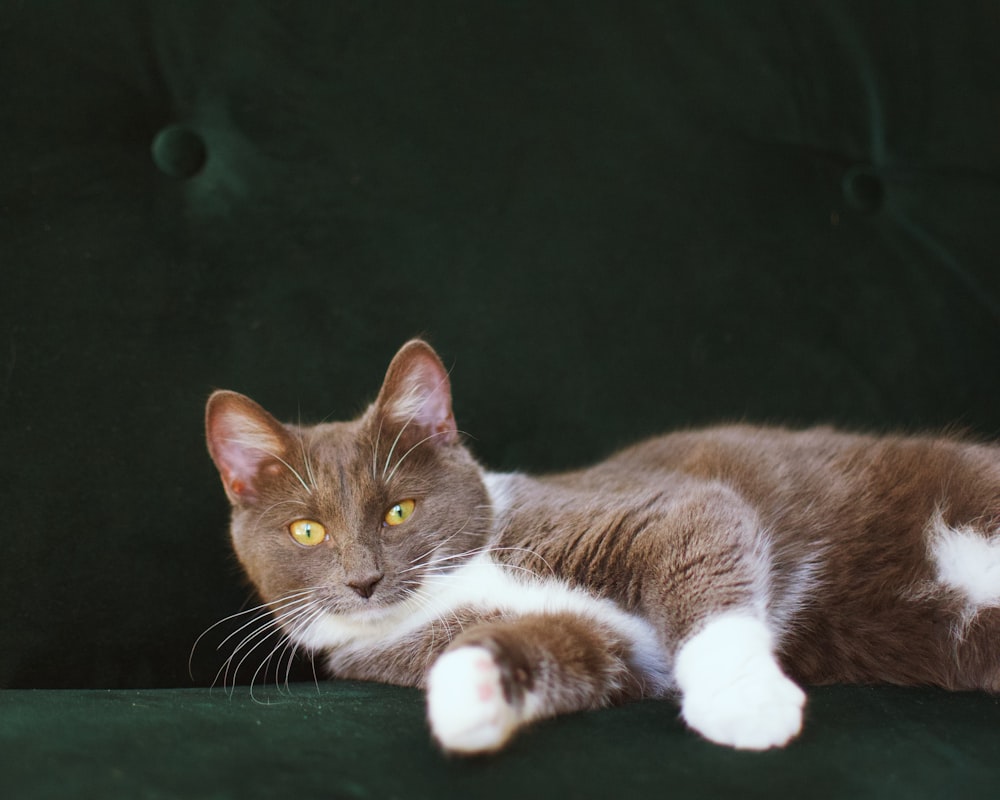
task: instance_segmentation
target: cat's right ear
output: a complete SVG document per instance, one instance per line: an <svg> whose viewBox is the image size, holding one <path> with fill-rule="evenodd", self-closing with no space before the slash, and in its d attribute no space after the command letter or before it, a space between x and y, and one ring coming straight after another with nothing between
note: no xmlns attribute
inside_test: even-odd
<svg viewBox="0 0 1000 800"><path fill-rule="evenodd" d="M290 444L289 432L259 405L243 395L229 391L215 391L209 399L206 408L206 438L209 452L219 471L227 495L234 506L251 504L258 498L261 478L286 460Z"/></svg>

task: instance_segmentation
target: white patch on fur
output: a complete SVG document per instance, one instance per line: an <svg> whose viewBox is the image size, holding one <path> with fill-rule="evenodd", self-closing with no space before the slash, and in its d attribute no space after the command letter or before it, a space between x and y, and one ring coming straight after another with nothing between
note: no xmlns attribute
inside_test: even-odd
<svg viewBox="0 0 1000 800"><path fill-rule="evenodd" d="M783 746L800 732L805 693L782 673L773 653L772 635L765 624L754 616L742 613L731 613L713 619L679 649L675 665L675 675L682 694L682 715L689 726L711 741L741 749L760 750Z"/></svg>
<svg viewBox="0 0 1000 800"><path fill-rule="evenodd" d="M1000 606L1000 533L989 538L971 527L951 528L944 523L942 516L939 512L931 521L929 540L930 550L935 566L939 583L963 595L974 612L984 608Z"/></svg>
<svg viewBox="0 0 1000 800"><path fill-rule="evenodd" d="M615 629L632 644L633 663L645 678L649 695L663 695L672 685L667 666L669 660L656 631L648 622L624 611L611 601L596 598L557 579L540 577L500 566L486 552L451 572L435 574L425 579L419 595L377 614L343 615L328 614L313 623L301 637L301 643L311 649L330 649L330 664L336 670L338 654L351 655L374 647L387 646L418 631L438 619L448 619L454 611L469 608L508 613L513 616L565 612L595 619Z"/></svg>
<svg viewBox="0 0 1000 800"><path fill-rule="evenodd" d="M483 481L487 490L495 519L504 518L512 503L512 493L511 482L516 476L512 474L483 472Z"/></svg>
<svg viewBox="0 0 1000 800"><path fill-rule="evenodd" d="M447 652L436 661L429 673L427 691L428 717L432 732L442 747L449 751L468 754L494 751L502 747L514 732L521 720L515 708L506 701L503 691L500 671L490 652L483 647L467 646Z"/></svg>

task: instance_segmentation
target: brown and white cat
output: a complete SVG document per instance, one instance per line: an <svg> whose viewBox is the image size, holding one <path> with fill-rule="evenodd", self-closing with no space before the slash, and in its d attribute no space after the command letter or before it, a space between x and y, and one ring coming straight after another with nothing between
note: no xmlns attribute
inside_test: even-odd
<svg viewBox="0 0 1000 800"><path fill-rule="evenodd" d="M678 696L685 722L711 741L749 750L783 746L800 731L805 695L796 683L878 682L1000 692L1000 447L932 437L878 437L812 430L732 426L667 435L636 445L589 469L544 477L486 472L473 458L456 428L447 373L430 345L414 339L394 357L376 401L356 420L306 427L281 424L254 402L234 392L215 392L207 406L207 442L233 509L231 535L237 557L291 643L323 654L333 676L426 687L431 732L448 752L492 752L533 719L646 697Z"/></svg>

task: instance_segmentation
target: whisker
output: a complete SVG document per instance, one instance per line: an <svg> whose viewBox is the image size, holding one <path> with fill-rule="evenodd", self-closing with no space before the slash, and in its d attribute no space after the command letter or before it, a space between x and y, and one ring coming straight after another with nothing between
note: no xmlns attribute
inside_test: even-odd
<svg viewBox="0 0 1000 800"><path fill-rule="evenodd" d="M302 630L303 621L294 622L294 629L284 636L284 643L276 661L275 684L280 694L282 688L281 677L281 670L282 660L286 661L284 688L286 693L290 693L290 676L294 661L299 649L299 643L296 635Z"/></svg>
<svg viewBox="0 0 1000 800"><path fill-rule="evenodd" d="M251 677L250 682L250 691L251 699L254 699L253 688L257 678L263 669L265 674L274 656L280 649L284 653L292 639L292 633L297 632L303 620L299 619L294 622L293 632L285 632ZM316 599L313 603L297 609L293 613L293 617L308 617L309 624L319 614L323 612L322 602ZM254 650L269 637L265 637L262 641L248 652L237 667L235 675L242 665ZM280 669L281 656L279 656L276 668ZM278 677L276 669L276 682Z"/></svg>
<svg viewBox="0 0 1000 800"><path fill-rule="evenodd" d="M276 632L282 633L282 623L288 619L304 613L309 608L320 601L313 602L296 608L274 619L246 637L238 645L230 659L234 658L243 648L248 646L255 639L259 639L256 644L249 648L237 664L233 672L234 681L240 670L249 657ZM253 698L253 685L260 668L251 678L250 686L251 698ZM270 656L264 662L269 662ZM270 654L274 654L274 648Z"/></svg>
<svg viewBox="0 0 1000 800"><path fill-rule="evenodd" d="M303 501L296 499L285 499L287 500L278 501L259 513L254 523L253 529L253 533L256 534L262 521L263 521L268 512L281 505L290 504L301 506L307 509L309 508L308 504Z"/></svg>
<svg viewBox="0 0 1000 800"><path fill-rule="evenodd" d="M418 586L408 586L406 594L407 601L414 601L419 610L429 610L435 618L435 621L439 621L443 624L448 624L443 619L441 614L438 609L433 607L435 600L426 590ZM433 625L427 626L432 636L431 643L431 651L437 650L437 643L438 635ZM454 611L450 612L454 615Z"/></svg>
<svg viewBox="0 0 1000 800"><path fill-rule="evenodd" d="M217 672L213 683L213 687L218 684L221 676L223 689L226 689L230 684L230 675L234 661L244 646L256 638L263 636L263 642L279 628L273 620L269 620L242 641L224 662ZM235 690L237 673L240 665L237 665L236 671L232 672L233 679L232 688L228 693L230 698Z"/></svg>
<svg viewBox="0 0 1000 800"><path fill-rule="evenodd" d="M444 567L436 566L431 568L425 573L427 577L442 579L453 576L453 571ZM510 564L505 564L501 565L505 569L517 570L533 576L537 576L536 572L530 568L518 565Z"/></svg>
<svg viewBox="0 0 1000 800"><path fill-rule="evenodd" d="M466 532L471 522L476 518L476 514L472 513L466 520L460 528L443 541L434 544L418 556L408 562L409 565L414 565L426 558L434 552L444 547L458 536Z"/></svg>
<svg viewBox="0 0 1000 800"><path fill-rule="evenodd" d="M403 433L415 417L417 412L415 412L413 416L405 423L395 438L391 446L384 466L382 472L382 477L384 480L390 462L395 449Z"/></svg>
<svg viewBox="0 0 1000 800"><path fill-rule="evenodd" d="M286 467L294 476L308 493L311 495L312 491L309 486L299 473L286 461L274 453L255 444L251 446L252 448L274 459ZM228 439L225 441L246 446L246 441L238 439Z"/></svg>
<svg viewBox="0 0 1000 800"><path fill-rule="evenodd" d="M317 487L316 482L311 463L311 459L305 444L305 437L300 434L299 439L301 452L307 476L309 480L309 483L314 491Z"/></svg>
<svg viewBox="0 0 1000 800"><path fill-rule="evenodd" d="M482 546L452 554L445 555L413 565L399 572L399 574L404 574L448 561L471 558L481 554L491 552L491 548L487 545ZM439 545L431 550L438 549Z"/></svg>
<svg viewBox="0 0 1000 800"><path fill-rule="evenodd" d="M283 608L286 604L297 598L310 593L313 589L309 589L290 594L270 603L261 604L229 615L212 624L199 635L192 646L189 656L188 665L189 675L194 681L193 668L193 658L196 650L203 638L219 626L240 617L264 611L270 613L273 608ZM256 620L251 620L247 625L251 624ZM222 644L215 649L220 649Z"/></svg>
<svg viewBox="0 0 1000 800"><path fill-rule="evenodd" d="M447 435L452 432L447 430L445 431L439 431L420 440L404 453L396 463L392 470L384 479L388 483L392 478L404 460L419 446L432 439L442 435Z"/></svg>
<svg viewBox="0 0 1000 800"><path fill-rule="evenodd" d="M444 562L473 557L481 552L483 552L479 549L441 556L425 561L418 562L398 571L398 575L403 575L437 565Z"/></svg>
<svg viewBox="0 0 1000 800"><path fill-rule="evenodd" d="M318 604L311 612L307 611L303 613L303 618L295 622L293 628L288 633L288 642L293 645L291 654L288 660L286 672L286 689L288 682L288 677L291 671L292 661L296 653L303 644L302 640L304 632L308 630L314 623L326 613L326 607L322 604Z"/></svg>
<svg viewBox="0 0 1000 800"><path fill-rule="evenodd" d="M507 552L523 552L538 559L547 567L551 574L555 575L556 573L552 565L542 556L535 551L529 548L509 546L511 547L495 547L489 548L488 552L494 553ZM505 564L505 566L514 566L509 564Z"/></svg>
<svg viewBox="0 0 1000 800"><path fill-rule="evenodd" d="M317 695L320 694L320 689L318 677L316 670L315 659L315 651L311 650L309 652L312 671L315 686L316 686Z"/></svg>
<svg viewBox="0 0 1000 800"><path fill-rule="evenodd" d="M448 604L440 605L438 599L432 594L422 587L408 587L410 595L414 597L422 610L430 611L436 621L442 627L445 638L445 646L455 636L451 631L452 627L456 628L459 632L464 629L464 625L456 610ZM433 637L431 645L432 649L437 647L438 635L432 624L430 628Z"/></svg>
<svg viewBox="0 0 1000 800"><path fill-rule="evenodd" d="M378 478L376 473L378 456L378 451L382 429L383 421L384 420L380 419L375 440L373 445L372 462L372 471L373 481L377 482Z"/></svg>
<svg viewBox="0 0 1000 800"><path fill-rule="evenodd" d="M278 599L235 614L213 625L210 630L223 622L251 614L255 616L232 632L215 648L220 651L228 642L251 626L256 626L240 640L230 655L219 668L212 683L213 687L219 684L221 678L224 687L229 685L229 677L232 672L234 690L238 672L245 660L245 657L238 662L234 671L233 664L241 652L253 642L259 639L247 652L247 656L254 651L269 638L279 631L285 621L303 613L316 602L308 597L316 590L307 588L287 595Z"/></svg>
<svg viewBox="0 0 1000 800"><path fill-rule="evenodd" d="M287 610L297 605L302 605L308 603L307 597L313 590L297 592L292 598L283 600L272 607L267 604L257 607L250 611L265 611L232 632L217 645L216 650L221 649L227 642L246 628L264 618L269 616L280 622L289 613ZM283 613L280 615L275 613L279 611ZM250 612L241 612L242 615Z"/></svg>
<svg viewBox="0 0 1000 800"><path fill-rule="evenodd" d="M443 541L434 544L418 556L412 559L407 563L411 565L417 564L419 568L418 562L421 562L437 550L439 550L448 544L458 536L466 532L468 521L464 526Z"/></svg>
<svg viewBox="0 0 1000 800"><path fill-rule="evenodd" d="M448 378L446 375L437 383L432 391L425 394L422 402L418 405L397 434L391 447L382 471L382 477L384 478L393 454L398 443L401 437L410 424L414 421L434 393L443 385L447 382ZM415 393L417 389L415 386L410 393Z"/></svg>

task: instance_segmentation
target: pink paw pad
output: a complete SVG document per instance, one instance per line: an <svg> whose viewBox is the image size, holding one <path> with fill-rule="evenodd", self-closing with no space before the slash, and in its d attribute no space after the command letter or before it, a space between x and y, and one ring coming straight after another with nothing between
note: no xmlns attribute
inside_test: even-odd
<svg viewBox="0 0 1000 800"><path fill-rule="evenodd" d="M480 701L485 702L492 700L496 695L496 686L494 680L488 679L479 683L477 689L477 694ZM495 667L491 659L484 657L477 660L474 665L478 672L485 675L488 674L491 679Z"/></svg>
<svg viewBox="0 0 1000 800"><path fill-rule="evenodd" d="M447 751L465 753L488 752L498 749L513 733L519 722L517 711L504 699L500 670L489 652L482 647L466 646L447 652L436 661L428 677L428 714L433 734Z"/></svg>
<svg viewBox="0 0 1000 800"><path fill-rule="evenodd" d="M483 683L478 686L478 697L480 701L486 702L494 698L495 694L495 687L488 683Z"/></svg>

